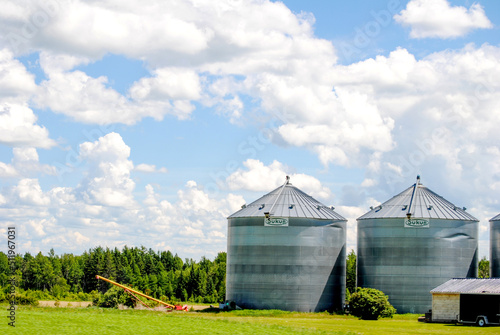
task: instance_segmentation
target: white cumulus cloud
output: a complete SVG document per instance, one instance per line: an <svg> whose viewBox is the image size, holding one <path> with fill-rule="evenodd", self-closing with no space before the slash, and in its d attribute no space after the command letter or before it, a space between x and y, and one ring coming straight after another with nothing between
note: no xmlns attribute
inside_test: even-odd
<svg viewBox="0 0 500 335"><path fill-rule="evenodd" d="M99 2L69 1L53 1L48 3L34 0L11 3L3 13L4 20L0 20L0 28L7 33L0 37L0 43L23 53L40 51L40 64L48 78L41 83L34 100L39 107L63 114L79 122L103 124L117 123L134 124L148 116L160 121L165 115L173 115L180 119L188 119L195 108L194 100L214 107L236 123L244 116L245 105L239 94L246 94L258 98L261 90L270 93L267 74L277 80L288 78L307 79L306 83L297 88L284 82L283 94L293 97L302 90L313 97L307 88L311 82L323 82L329 71L324 70L336 62L336 56L332 43L315 37L313 33L314 16L305 14L294 14L283 3L257 0L245 1L224 0L218 1L187 1L171 2L159 1L146 5L136 0L117 5L113 0ZM150 68L151 75L140 79L132 85L128 93L123 95L111 88L105 76L94 78L81 71L74 70L75 66L97 61L107 54L113 54L141 60ZM234 77L249 77L249 84L236 91L229 93L210 89L214 80ZM48 19L27 38L23 35L27 19L44 12ZM266 110L275 108L263 100ZM14 44L11 39L12 35L20 37Z"/></svg>
<svg viewBox="0 0 500 335"><path fill-rule="evenodd" d="M267 166L259 160L249 159L243 162L245 169L241 168L234 172L226 178L226 183L229 189L234 190L244 190L268 192L273 189L283 184L287 175L291 178L290 182L311 196L323 199L329 199L332 195L330 189L322 185L318 179L309 175L298 173L293 173L290 168L275 160L271 164Z"/></svg>
<svg viewBox="0 0 500 335"><path fill-rule="evenodd" d="M135 171L146 173L167 173L168 171L165 167L157 168L156 165L152 164L146 164L143 163L136 165L134 168Z"/></svg>
<svg viewBox="0 0 500 335"><path fill-rule="evenodd" d="M48 196L44 194L39 183L37 179L26 178L20 180L17 185L13 187L13 193L21 205L45 206L50 204L50 200Z"/></svg>
<svg viewBox="0 0 500 335"><path fill-rule="evenodd" d="M483 28L492 28L493 26L487 17L482 6L476 2L468 9L462 6L451 6L448 0L411 0L405 9L393 17L400 24L411 27L410 37L415 38L454 38L463 36L474 29Z"/></svg>
<svg viewBox="0 0 500 335"><path fill-rule="evenodd" d="M193 69L169 68L161 68L154 71L154 76L149 78L142 78L131 87L130 94L133 98L143 100L159 100L167 98L179 100L196 100L200 98L201 87L198 74Z"/></svg>
<svg viewBox="0 0 500 335"><path fill-rule="evenodd" d="M93 142L85 142L80 145L80 157L89 164L90 172L80 186L81 193L91 204L100 204L108 206L129 207L135 204L132 193L135 187L135 183L130 177L130 173L133 168L133 163L128 159L130 154L130 147L125 144L121 136L116 133L110 133Z"/></svg>
<svg viewBox="0 0 500 335"><path fill-rule="evenodd" d="M21 97L31 95L36 89L36 85L34 79L34 75L28 72L23 64L14 58L13 53L7 49L0 49L0 99L12 99L21 96Z"/></svg>
<svg viewBox="0 0 500 335"><path fill-rule="evenodd" d="M12 104L8 103L2 104L0 102L0 143L10 146L27 146L43 148L48 148L52 147L56 144L54 140L50 139L48 130L44 127L36 124L37 118L30 108L23 104Z"/></svg>
<svg viewBox="0 0 500 335"><path fill-rule="evenodd" d="M55 175L57 171L55 167L48 165L39 163L39 157L36 149L27 147L21 147L19 148L13 148L13 158L10 165L0 161L0 177L12 177L27 176L31 174L39 172L51 175Z"/></svg>

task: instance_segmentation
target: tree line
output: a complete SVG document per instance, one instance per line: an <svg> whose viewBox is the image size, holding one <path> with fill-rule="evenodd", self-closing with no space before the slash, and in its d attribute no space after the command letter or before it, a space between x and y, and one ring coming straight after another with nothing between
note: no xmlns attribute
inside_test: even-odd
<svg viewBox="0 0 500 335"><path fill-rule="evenodd" d="M225 300L226 252L220 252L213 261L203 257L197 262L191 259L182 260L177 254L173 255L170 251L155 252L151 249L125 246L122 250L99 247L89 250L78 256L71 254L56 255L53 249L45 256L40 252L34 256L29 253L18 255L9 262L7 255L0 251L0 286L5 290L10 284L10 277L15 276L17 288L28 293L33 292L44 292L58 299L63 299L69 296L94 294L105 293L112 285L101 280L97 280L95 276L99 275L143 292L155 298L170 301L188 301L212 303ZM44 297L39 293L35 296L40 299Z"/></svg>

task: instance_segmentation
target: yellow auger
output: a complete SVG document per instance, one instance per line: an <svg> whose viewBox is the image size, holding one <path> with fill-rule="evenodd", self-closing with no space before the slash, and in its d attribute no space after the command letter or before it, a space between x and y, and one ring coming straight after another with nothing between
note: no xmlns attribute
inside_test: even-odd
<svg viewBox="0 0 500 335"><path fill-rule="evenodd" d="M115 282L111 280L98 275L96 275L96 279L101 279L109 283L119 287L123 289L128 293L132 294L132 295L136 294L143 297L148 299L159 303L173 310L182 310L187 311L187 305L182 306L178 305L172 305L144 294L120 284Z"/></svg>

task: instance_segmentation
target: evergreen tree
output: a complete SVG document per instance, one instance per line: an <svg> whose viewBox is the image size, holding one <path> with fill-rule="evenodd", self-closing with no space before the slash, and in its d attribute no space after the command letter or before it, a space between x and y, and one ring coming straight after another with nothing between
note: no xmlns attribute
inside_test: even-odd
<svg viewBox="0 0 500 335"><path fill-rule="evenodd" d="M149 275L149 288L151 291L153 297L158 298L162 295L160 294L162 291L158 284L158 280L157 276L153 273Z"/></svg>
<svg viewBox="0 0 500 335"><path fill-rule="evenodd" d="M0 252L0 287L7 286L9 281L10 270L8 260L8 256L2 252Z"/></svg>
<svg viewBox="0 0 500 335"><path fill-rule="evenodd" d="M138 265L135 262L133 265L133 281L132 283L134 287L142 287L143 283L142 282L142 275Z"/></svg>
<svg viewBox="0 0 500 335"><path fill-rule="evenodd" d="M57 277L62 277L62 269L61 262L60 258L56 255L54 250L52 247L51 250L49 252L48 258L51 263L53 268L54 274Z"/></svg>
<svg viewBox="0 0 500 335"><path fill-rule="evenodd" d="M119 271L119 275L118 277L120 282L126 285L133 285L134 281L134 274L132 269L126 260L125 258L124 260L124 264L125 264Z"/></svg>
<svg viewBox="0 0 500 335"><path fill-rule="evenodd" d="M81 281L83 277L83 269L77 257L76 257L71 254L64 254L61 258L61 266L62 276L70 287L72 292L76 293L82 290L82 285Z"/></svg>
<svg viewBox="0 0 500 335"><path fill-rule="evenodd" d="M187 301L188 293L187 294L188 279L187 272L181 270L177 270L176 273L177 280L176 282L175 295L178 299L182 299L183 301Z"/></svg>
<svg viewBox="0 0 500 335"><path fill-rule="evenodd" d="M184 269L183 268L183 264L184 266L182 259L176 254L174 257L174 261L173 270L175 271Z"/></svg>
<svg viewBox="0 0 500 335"><path fill-rule="evenodd" d="M104 264L102 272L102 276L109 279L114 280L118 279L117 278L117 271L116 269L114 257L110 250L107 248L104 254Z"/></svg>
<svg viewBox="0 0 500 335"><path fill-rule="evenodd" d="M31 254L27 253L24 256L23 264L24 263L22 272L23 274L23 283L21 287L25 289L38 289L36 286L36 277L39 276L40 269L34 258Z"/></svg>
<svg viewBox="0 0 500 335"><path fill-rule="evenodd" d="M161 253L161 261L166 271L174 270L174 257L170 251L164 251L162 252Z"/></svg>
<svg viewBox="0 0 500 335"><path fill-rule="evenodd" d="M35 258L35 262L34 267L36 268L36 272L34 277L35 281L35 287L40 290L47 290L51 288L55 282L56 278L52 264L47 257L43 256L40 251Z"/></svg>

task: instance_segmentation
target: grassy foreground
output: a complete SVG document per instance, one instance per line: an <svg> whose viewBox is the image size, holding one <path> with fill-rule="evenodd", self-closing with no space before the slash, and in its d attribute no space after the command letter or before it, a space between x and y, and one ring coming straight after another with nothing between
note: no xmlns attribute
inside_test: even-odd
<svg viewBox="0 0 500 335"><path fill-rule="evenodd" d="M1 305L2 313L0 328L0 334L41 334L45 335L56 334L93 334L97 335L116 334L287 334L454 334L499 334L500 328L495 327L483 328L437 324L418 323L416 315L397 315L392 319L383 319L376 321L363 321L351 316L334 316L323 313L296 313L277 311L238 311L219 313L174 312L170 313L141 310L123 310L94 308L63 308L29 307L20 306L16 313L16 325L15 329L7 325L7 305Z"/></svg>

